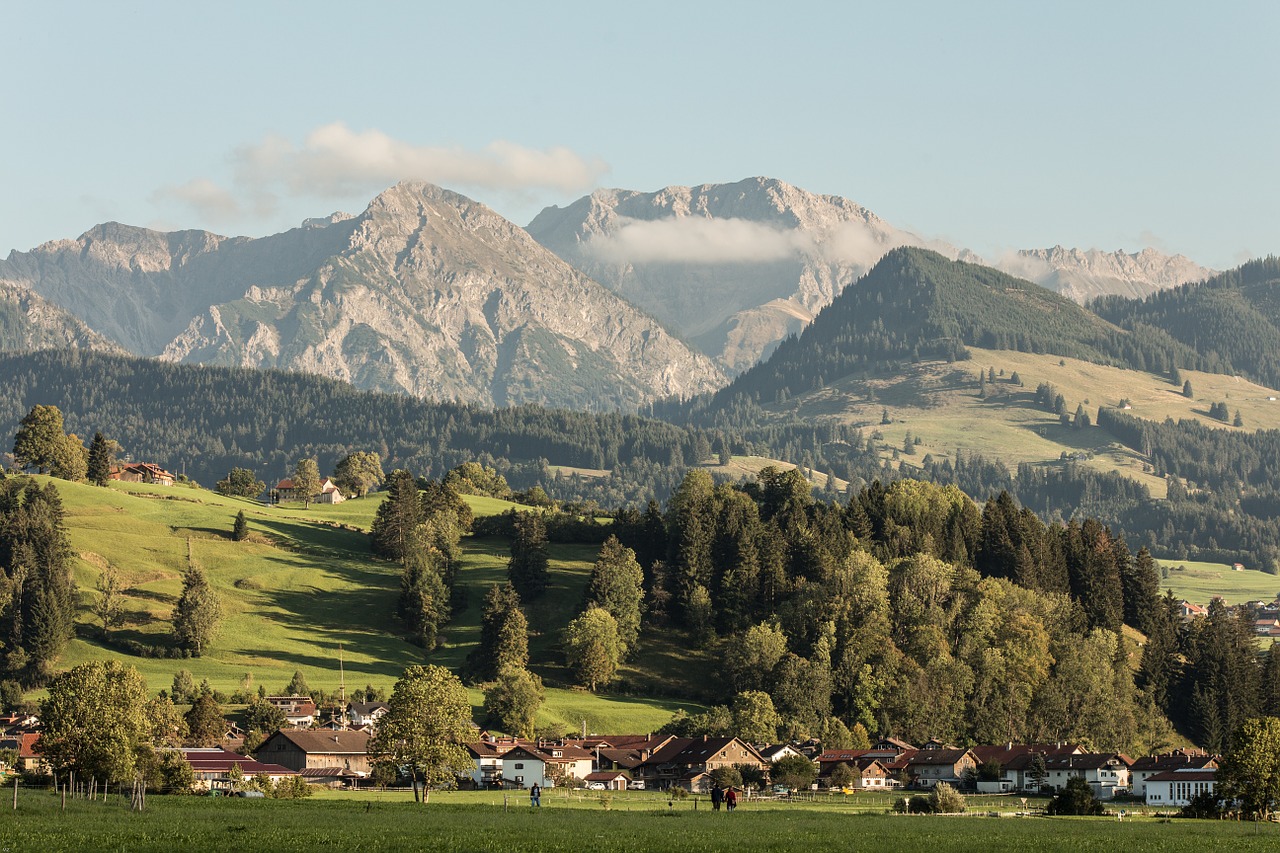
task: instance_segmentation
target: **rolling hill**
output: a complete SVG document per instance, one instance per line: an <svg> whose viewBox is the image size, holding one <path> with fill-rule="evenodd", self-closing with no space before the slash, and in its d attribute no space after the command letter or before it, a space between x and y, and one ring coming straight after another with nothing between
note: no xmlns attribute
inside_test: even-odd
<svg viewBox="0 0 1280 853"><path fill-rule="evenodd" d="M299 670L313 687L337 690L341 657L347 691L370 684L388 689L406 666L424 661L457 667L478 639L481 601L488 584L505 580L506 544L498 540L463 540L465 559L457 582L467 588L467 607L446 630L444 646L429 654L396 635L399 567L372 558L364 531L380 501L377 495L332 506L268 506L192 488L118 484L106 489L54 480L64 501L81 606L76 635L59 666L68 666L103 657L119 657L138 668L153 691L168 688L176 671L183 668L228 694L247 683L278 691ZM655 697L643 699L590 694L569 688L556 650L559 631L576 613L596 550L585 546L552 546L552 588L543 601L528 608L535 668L548 682L548 700L539 718L540 724L573 729L585 719L591 727L644 730L663 724L678 707L697 708L697 704ZM225 616L217 639L203 657L177 659L136 654L145 648L166 648L171 615L188 561L201 565L221 599ZM124 623L105 640L89 609L98 575L108 563L119 571L125 588ZM630 672L644 684L643 673L670 671L669 655L681 656L676 646L658 640ZM235 543L228 535L237 511L244 511L250 523L251 540ZM479 515L511 507L494 499L466 497ZM472 689L472 702L479 707L480 693Z"/></svg>

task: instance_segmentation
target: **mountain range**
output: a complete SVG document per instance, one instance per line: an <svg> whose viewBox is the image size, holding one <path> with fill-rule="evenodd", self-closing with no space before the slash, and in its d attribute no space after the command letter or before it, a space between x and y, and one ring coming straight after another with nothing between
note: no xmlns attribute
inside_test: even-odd
<svg viewBox="0 0 1280 853"><path fill-rule="evenodd" d="M546 208L524 230L473 199L427 184L405 182L382 193L358 216L337 213L266 238L226 237L203 231L162 232L114 223L98 225L74 240L57 240L0 261L0 348L82 347L194 363L300 370L349 381L360 388L406 393L426 399L504 406L528 402L582 408L633 409L660 398L703 395L757 364L898 246L928 247L951 259L982 262L975 254L896 228L847 198L814 194L774 179L753 178L735 183L666 188L660 191L600 190L562 209ZM1141 295L1205 277L1213 271L1148 249L1133 255L1057 248L1008 255L995 265L1081 301L1108 294Z"/></svg>

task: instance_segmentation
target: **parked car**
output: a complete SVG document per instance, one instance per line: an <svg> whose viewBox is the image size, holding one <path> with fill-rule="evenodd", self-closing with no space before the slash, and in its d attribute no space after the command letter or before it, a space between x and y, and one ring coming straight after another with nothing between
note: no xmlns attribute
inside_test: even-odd
<svg viewBox="0 0 1280 853"><path fill-rule="evenodd" d="M591 782L588 787L591 790L606 790L606 785L602 782Z"/></svg>
<svg viewBox="0 0 1280 853"><path fill-rule="evenodd" d="M630 780L627 785L628 790L645 790L645 780Z"/></svg>

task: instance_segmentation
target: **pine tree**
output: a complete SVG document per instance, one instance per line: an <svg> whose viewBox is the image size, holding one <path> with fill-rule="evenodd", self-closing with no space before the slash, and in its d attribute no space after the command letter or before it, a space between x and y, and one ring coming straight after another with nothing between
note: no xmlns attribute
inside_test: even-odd
<svg viewBox="0 0 1280 853"><path fill-rule="evenodd" d="M500 586L491 586L485 595L482 612L480 643L468 658L468 669L478 680L488 680L494 678L506 668L524 669L529 663L528 640L528 623L520 607L520 596L509 582Z"/></svg>
<svg viewBox="0 0 1280 853"><path fill-rule="evenodd" d="M549 560L545 525L541 513L531 512L518 514L515 523L514 537L511 546L511 555L508 565L508 578L523 599L532 599L541 595L549 583L548 570Z"/></svg>
<svg viewBox="0 0 1280 853"><path fill-rule="evenodd" d="M402 562L418 540L420 526L425 522L425 515L415 479L407 470L395 470L387 479L386 497L377 510L370 531L371 542L374 553L384 558Z"/></svg>
<svg viewBox="0 0 1280 853"><path fill-rule="evenodd" d="M1193 389L1189 379L1183 383L1182 395L1186 398L1191 399L1194 397Z"/></svg>
<svg viewBox="0 0 1280 853"><path fill-rule="evenodd" d="M232 536L233 541L243 541L247 539L249 534L249 530L246 517L242 509L237 514L233 525Z"/></svg>
<svg viewBox="0 0 1280 853"><path fill-rule="evenodd" d="M112 448L110 444L100 431L95 433L90 446L87 471L87 477L90 483L100 486L106 486L110 478L112 458Z"/></svg>
<svg viewBox="0 0 1280 853"><path fill-rule="evenodd" d="M419 545L410 550L405 557L401 580L401 592L398 609L399 614L406 624L412 641L429 650L434 649L437 643L439 632L449 615L449 592L443 577L447 569L447 560L435 547Z"/></svg>
<svg viewBox="0 0 1280 853"><path fill-rule="evenodd" d="M197 565L191 565L185 574L182 592L173 614L173 629L175 638L179 646L190 650L198 657L216 636L222 614L221 604L218 596L208 583L203 571Z"/></svg>
<svg viewBox="0 0 1280 853"><path fill-rule="evenodd" d="M616 621L624 659L634 650L639 637L643 598L643 574L632 550L621 545L616 536L610 536L604 543L593 568L586 592L586 605L602 608L610 613Z"/></svg>

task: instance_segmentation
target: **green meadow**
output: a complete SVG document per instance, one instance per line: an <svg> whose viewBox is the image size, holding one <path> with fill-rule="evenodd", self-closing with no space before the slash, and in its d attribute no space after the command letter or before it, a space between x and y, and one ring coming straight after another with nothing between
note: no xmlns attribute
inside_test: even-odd
<svg viewBox="0 0 1280 853"><path fill-rule="evenodd" d="M1235 571L1231 565L1225 564L1189 561L1159 560L1159 565L1168 571L1168 577L1162 577L1162 589L1171 589L1177 597L1206 606L1213 596L1221 596L1228 605L1257 600L1271 601L1280 596L1280 576L1247 568L1242 571Z"/></svg>
<svg viewBox="0 0 1280 853"><path fill-rule="evenodd" d="M598 797L568 798L546 795L542 809L531 809L523 796L511 796L505 809L497 795L482 803L473 796L433 793L427 805L415 805L403 792L363 797L330 796L301 801L152 796L143 813L130 813L117 794L106 802L69 801L64 812L54 794L44 790L22 790L18 808L0 821L0 848L9 851L173 851L326 850L539 851L850 851L921 850L970 852L1038 850L1042 853L1089 851L1271 851L1280 843L1280 826L1176 820L1096 818L986 817L984 812L960 816L902 816L858 812L842 799L815 805L780 802L743 804L735 813L710 812L704 799L696 812L688 799L670 808L662 797L621 795L611 799L608 810ZM1007 816L1018 807L1008 800Z"/></svg>
<svg viewBox="0 0 1280 853"><path fill-rule="evenodd" d="M457 668L478 641L482 599L488 585L505 581L506 541L463 538L464 562L457 582L467 589L467 608L447 627L444 644L429 654L400 638L395 610L399 587L399 567L372 557L366 533L382 497L351 500L336 506L289 504L274 507L193 488L114 484L108 489L55 480L64 501L81 602L76 636L61 660L63 667L112 655L137 666L153 691L169 688L175 672L184 668L228 694L245 685L278 691L300 670L311 686L336 691L342 678L348 691L370 684L389 690L405 666L424 662ZM573 688L570 674L559 664L558 633L578 611L596 552L592 546L551 545L551 590L528 608L535 668L548 682L548 699L539 718L540 725L597 731L655 730L680 707L697 710L696 704L591 693ZM216 642L202 657L178 659L137 654L141 647L167 648L171 614L181 590L182 573L191 562L199 565L220 594L224 615ZM108 564L118 569L125 589L125 618L106 640L91 609L98 575ZM467 496L476 515L499 513L515 505L504 501ZM244 511L252 534L247 542L234 542L229 533L238 511ZM660 637L651 645L658 670L671 651ZM482 692L473 688L470 698L479 711ZM647 673L649 665L637 660L636 669Z"/></svg>

